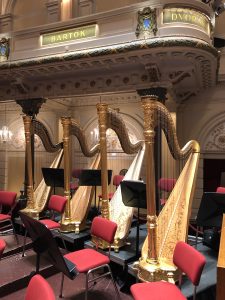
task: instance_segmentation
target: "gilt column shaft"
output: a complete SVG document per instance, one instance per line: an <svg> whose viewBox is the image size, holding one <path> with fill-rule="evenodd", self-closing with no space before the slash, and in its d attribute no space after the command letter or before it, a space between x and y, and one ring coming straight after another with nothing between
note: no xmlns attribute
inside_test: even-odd
<svg viewBox="0 0 225 300"><path fill-rule="evenodd" d="M155 110L155 104L154 102L158 99L153 96L142 97L142 106L144 114L144 133L146 152L146 189L147 211L147 219L148 241L148 253L147 260L149 263L158 264L157 253L157 238L156 234L157 220L156 214L155 193L155 174L154 151L154 145L155 129L154 131L156 119Z"/></svg>
<svg viewBox="0 0 225 300"><path fill-rule="evenodd" d="M75 226L71 219L71 202L70 187L70 183L71 169L70 160L71 140L70 128L71 126L71 118L69 117L62 117L61 120L63 128L63 138L64 158L64 194L67 200L67 202L63 218L61 222L61 225L60 230L64 232L68 232L73 231L75 230Z"/></svg>
<svg viewBox="0 0 225 300"><path fill-rule="evenodd" d="M109 210L108 189L108 179L107 158L107 142L106 138L107 122L107 115L108 105L103 103L99 103L98 105L97 103L98 120L99 124L100 147L101 159L101 175L102 195L102 200L101 213L103 217L109 219Z"/></svg>
<svg viewBox="0 0 225 300"><path fill-rule="evenodd" d="M27 181L25 186L26 190L25 193L27 196L27 208L30 209L34 209L35 207L34 199L33 180L32 162L31 139L31 131L32 117L25 115L27 116L23 116L24 127L25 135L25 165L27 177Z"/></svg>

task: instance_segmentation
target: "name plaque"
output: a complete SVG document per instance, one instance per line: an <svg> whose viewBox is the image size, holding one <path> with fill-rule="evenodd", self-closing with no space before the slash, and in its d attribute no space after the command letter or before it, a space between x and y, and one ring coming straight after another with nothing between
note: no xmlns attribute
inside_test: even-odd
<svg viewBox="0 0 225 300"><path fill-rule="evenodd" d="M48 33L41 35L42 41L42 46L50 45L55 44L71 41L87 38L89 38L96 37L97 31L97 26L95 23L94 25L90 25L81 27L78 27L66 30L49 33Z"/></svg>
<svg viewBox="0 0 225 300"><path fill-rule="evenodd" d="M204 31L209 32L209 20L206 15L202 13L192 9L184 8L167 8L163 9L163 23L187 23L201 27Z"/></svg>

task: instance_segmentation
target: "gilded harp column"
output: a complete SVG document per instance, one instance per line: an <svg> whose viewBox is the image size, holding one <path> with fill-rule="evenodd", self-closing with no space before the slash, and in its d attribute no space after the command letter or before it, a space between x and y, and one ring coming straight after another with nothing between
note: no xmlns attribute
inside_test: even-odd
<svg viewBox="0 0 225 300"><path fill-rule="evenodd" d="M109 219L109 209L108 190L108 180L107 159L107 144L106 137L107 123L107 119L106 121L107 115L108 105L103 103L98 103L97 106L98 118L99 124L100 144L101 164L101 174L102 194L102 198L101 215L105 218Z"/></svg>
<svg viewBox="0 0 225 300"><path fill-rule="evenodd" d="M26 180L26 187L27 201L27 205L25 213L34 217L35 217L32 212L35 208L34 196L33 179L32 162L31 139L31 135L32 117L27 115L23 117L25 136L25 160L26 158L25 165L27 177Z"/></svg>
<svg viewBox="0 0 225 300"><path fill-rule="evenodd" d="M64 158L64 194L67 200L67 202L63 218L61 222L61 225L60 230L63 232L70 232L75 231L75 224L72 220L71 215L71 204L70 199L71 201L70 190L70 178L71 170L69 160L70 162L69 158L71 151L70 152L71 144L71 133L70 135L71 118L69 117L62 117L61 120L63 128L63 138Z"/></svg>
<svg viewBox="0 0 225 300"><path fill-rule="evenodd" d="M155 130L154 130L156 123L156 117L155 102L157 101L157 97L153 96L146 96L142 98L142 106L144 114L144 133L146 153L146 189L147 211L147 219L148 241L148 249L147 262L157 266L158 261L157 256L157 238L156 234L157 220L156 214L155 187L155 174L154 151L154 146Z"/></svg>

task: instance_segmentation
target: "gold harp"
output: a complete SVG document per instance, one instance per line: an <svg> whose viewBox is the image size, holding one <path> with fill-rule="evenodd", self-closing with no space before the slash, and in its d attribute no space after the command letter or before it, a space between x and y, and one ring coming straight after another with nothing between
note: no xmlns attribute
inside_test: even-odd
<svg viewBox="0 0 225 300"><path fill-rule="evenodd" d="M126 180L131 179L135 180L139 179L142 164L144 155L144 151L143 142L139 141L134 144L131 143L125 123L118 112L108 107L108 105L103 103L99 103L97 107L99 119L100 139L102 183L102 196L103 194L101 212L103 217L107 218L117 223L118 226L114 242L114 247L115 251L118 251L120 247L124 245L128 236L131 223L133 215L133 208L127 207L122 202L121 188L119 186L109 204L109 202L107 198L108 192L107 190L108 186L105 174L107 174L107 159L106 136L106 132L108 128L110 128L115 131L119 139L122 148L124 152L128 154L132 154L137 153L137 154L127 173L125 177ZM101 248L105 248L108 246L102 242Z"/></svg>
<svg viewBox="0 0 225 300"><path fill-rule="evenodd" d="M83 186L79 186L76 192L70 200L70 192L69 188L71 171L70 168L71 164L70 159L70 140L71 136L76 136L79 142L81 149L82 153L87 157L92 157L99 152L99 143L90 149L88 147L87 140L84 132L80 125L74 120L69 117L63 117L62 122L64 135L63 140L65 152L64 159L65 191L65 195L67 198L67 206L61 222L61 231L67 232L70 231L74 231L78 234L81 230L85 228L86 219L88 211L90 207L93 194L93 187ZM92 169L98 169L100 161L100 155L98 154L92 163L90 167Z"/></svg>
<svg viewBox="0 0 225 300"><path fill-rule="evenodd" d="M142 98L142 105L144 113L144 133L146 149L146 187L147 209L147 228L148 234L142 249L142 255L137 264L138 274L139 279L143 281L151 281L162 280L173 281L177 279L177 273L172 261L173 252L177 241L185 241L187 237L187 231L196 179L200 150L198 143L193 140L189 142L181 149L179 146L174 125L171 115L164 105L158 102L156 97L146 96ZM155 176L154 153L154 141L156 124L160 124L165 134L168 144L171 153L175 159L187 160L183 169L164 207L158 217L156 217L155 198Z"/></svg>
<svg viewBox="0 0 225 300"><path fill-rule="evenodd" d="M26 148L25 159L27 174L27 204L26 208L21 211L35 218L39 219L39 213L42 212L47 202L52 190L52 187L46 185L43 178L40 183L34 191L33 184L32 163L31 136L35 134L39 136L41 140L46 151L53 153L58 152L53 162L50 167L53 168L58 168L61 162L63 155L63 143L53 144L50 135L47 130L43 123L29 116L25 116L23 117L25 132L25 138Z"/></svg>

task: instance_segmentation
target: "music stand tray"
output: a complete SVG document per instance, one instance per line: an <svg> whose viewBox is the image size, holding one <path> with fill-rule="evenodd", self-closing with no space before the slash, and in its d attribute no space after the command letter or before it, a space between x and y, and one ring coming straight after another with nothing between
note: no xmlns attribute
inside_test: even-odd
<svg viewBox="0 0 225 300"><path fill-rule="evenodd" d="M219 229L222 225L222 219L223 215L225 212L225 194L218 193L214 192L205 192L203 194L201 202L197 216L196 222L198 226L218 227Z"/></svg>
<svg viewBox="0 0 225 300"><path fill-rule="evenodd" d="M138 210L137 226L136 241L136 255L138 258L139 254L139 212L141 208L145 209L147 208L146 195L146 184L142 181L128 180L130 181L123 180L120 184L121 188L122 200L125 206L137 208Z"/></svg>
<svg viewBox="0 0 225 300"><path fill-rule="evenodd" d="M79 185L84 186L101 186L101 170L85 169L83 169L80 175L79 180ZM108 184L110 184L112 175L112 170L108 170Z"/></svg>
<svg viewBox="0 0 225 300"><path fill-rule="evenodd" d="M94 208L96 208L96 186L101 186L101 170L89 169L83 169L80 175L79 180L79 185L84 186L93 186L95 187L94 194L94 199L95 201ZM112 175L112 170L108 170L108 184L110 184Z"/></svg>
<svg viewBox="0 0 225 300"><path fill-rule="evenodd" d="M54 195L55 193L55 188L58 187L64 187L64 169L54 168L42 168L42 172L44 180L47 186L49 186L53 187L54 191Z"/></svg>
<svg viewBox="0 0 225 300"><path fill-rule="evenodd" d="M51 262L58 270L62 272L67 276L72 279L78 274L76 267L73 263L64 258L58 247L57 243L53 237L51 232L45 225L38 221L21 212L19 212L21 219L31 238L33 243L33 248L37 255L36 269L36 273L39 273L40 257L41 254L46 253L48 254L48 257Z"/></svg>

